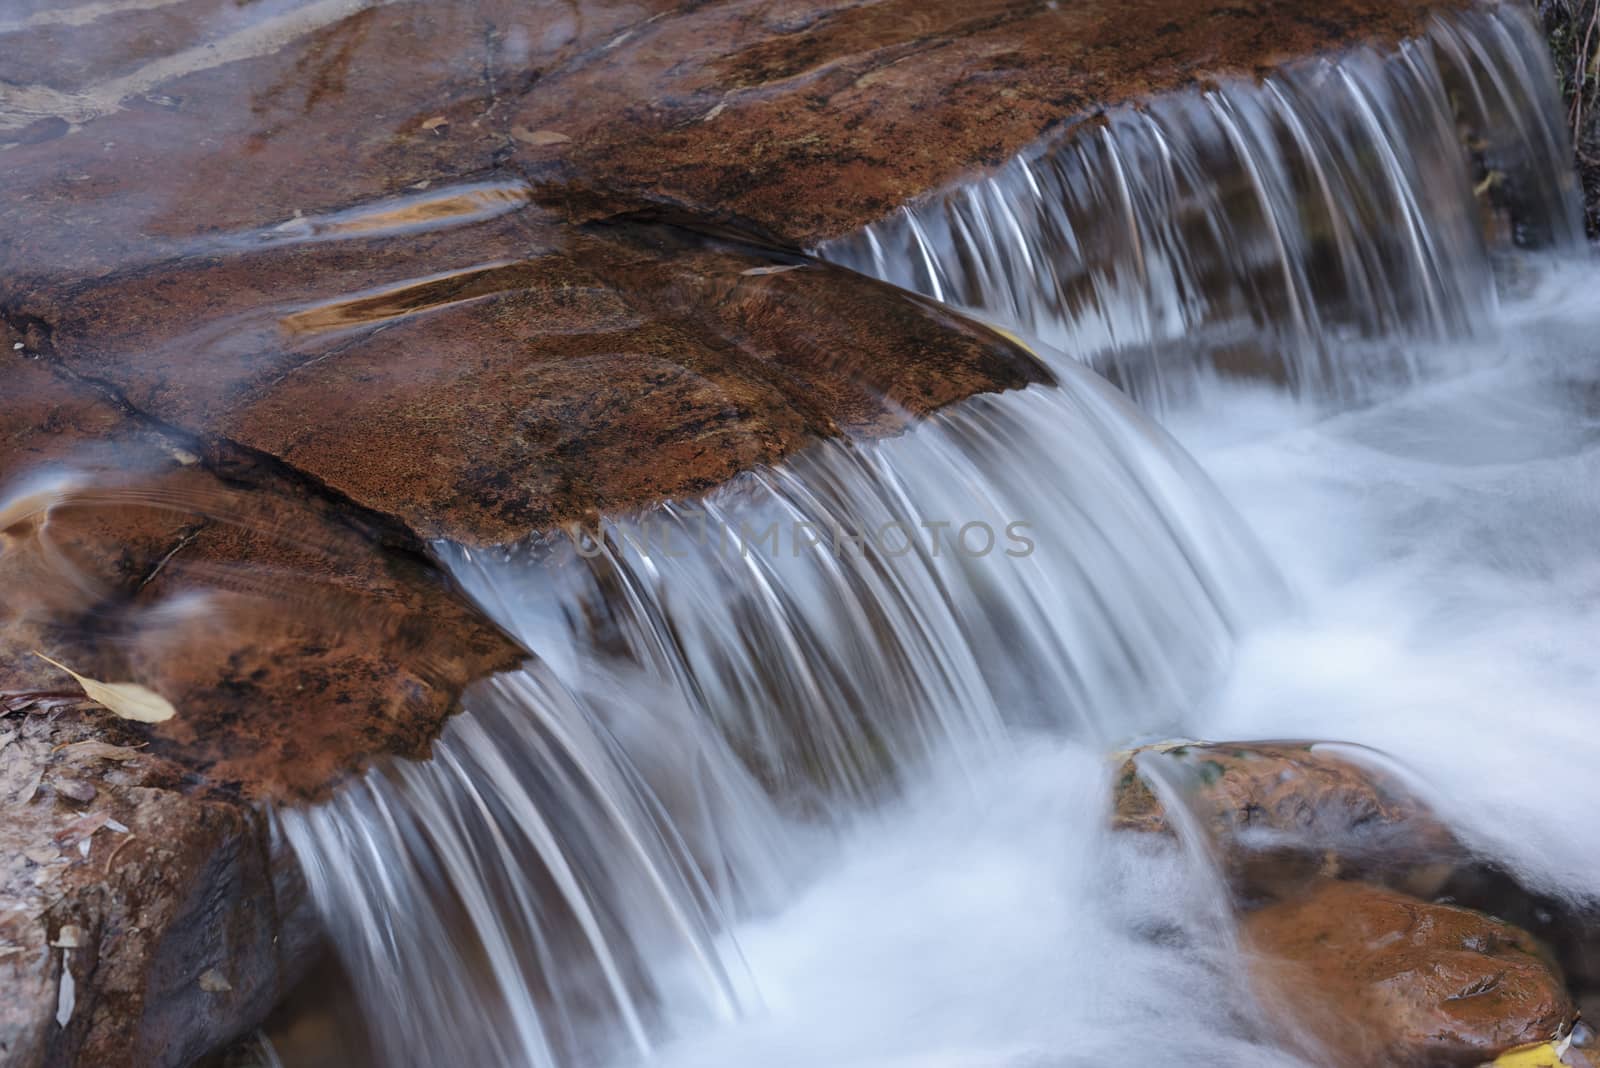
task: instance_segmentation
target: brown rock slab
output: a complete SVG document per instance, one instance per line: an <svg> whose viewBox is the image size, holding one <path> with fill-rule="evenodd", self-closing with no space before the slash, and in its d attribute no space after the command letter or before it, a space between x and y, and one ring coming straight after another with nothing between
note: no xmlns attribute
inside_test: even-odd
<svg viewBox="0 0 1600 1068"><path fill-rule="evenodd" d="M137 727L152 750L178 762L199 780L247 800L311 797L379 752L421 756L468 683L520 663L526 654L455 593L423 557L378 543L389 533L358 510L320 495L247 453L202 458L186 439L151 426L52 373L42 362L0 353L0 371L12 392L10 440L0 440L0 514L8 520L0 536L0 690L18 696L76 694L72 679L33 654L39 651L91 678L142 684L178 706L173 720Z"/></svg>
<svg viewBox="0 0 1600 1068"><path fill-rule="evenodd" d="M1283 61L1352 42L1389 43L1416 32L1429 14L1452 3L1347 0L1311 5L1298 0L1126 0L1116 3L1059 3L1052 0L897 0L868 4L837 0L746 1L688 7L647 22L551 71L509 109L514 129L562 136L517 138L516 157L530 177L578 212L604 212L628 197L717 217L805 247L848 233L976 169L997 166L1056 128L1091 119L1109 106L1230 76L1250 77Z"/></svg>
<svg viewBox="0 0 1600 1068"><path fill-rule="evenodd" d="M1478 1065L1513 1047L1558 1038L1573 1022L1575 1010L1559 978L1532 937L1520 929L1466 909L1433 904L1368 884L1330 879L1306 895L1253 912L1243 920L1243 936L1251 959L1251 977L1263 1002L1284 1014L1284 1035L1307 1034L1316 1041L1306 1052L1315 1062L1343 1066Z"/></svg>
<svg viewBox="0 0 1600 1068"><path fill-rule="evenodd" d="M8 58L0 100L0 145L8 179L0 194L0 278L98 276L118 267L181 254L195 235L249 230L442 181L528 176L545 199L582 220L647 206L719 220L800 248L847 233L977 169L995 166L1048 133L1133 99L1260 71L1290 58L1354 42L1395 42L1458 0L1249 0L1137 0L1114 3L1055 3L1050 0L901 0L863 5L844 0L733 0L699 5L578 3L555 9L503 0L444 5L418 0L374 6L352 0L285 6L190 0L71 19L9 5L0 16L0 53Z"/></svg>
<svg viewBox="0 0 1600 1068"><path fill-rule="evenodd" d="M0 868L0 1059L6 1065L89 1064L111 1068L188 1063L258 1022L302 969L315 927L305 909L297 870L276 854L255 801L315 797L380 753L421 756L471 680L521 662L525 654L457 596L424 559L384 543L385 529L249 453L219 453L204 462L187 439L148 422L7 345L0 354L8 417L0 431ZM71 678L33 654L38 650L102 682L137 682L172 702L178 713L165 723L132 724L89 702Z"/></svg>
<svg viewBox="0 0 1600 1068"><path fill-rule="evenodd" d="M508 0L447 4L418 0L375 5L353 0L281 5L236 4L233 0L185 0L169 5L129 5L92 19L52 20L50 5L34 13L0 5L0 55L5 55L5 79L0 84L0 152L7 179L0 191L0 282L43 275L76 279L187 253L197 236L243 232L468 175L487 176L510 151L509 103L539 80L542 71L578 55L652 13L633 5L589 4L561 12Z"/></svg>
<svg viewBox="0 0 1600 1068"><path fill-rule="evenodd" d="M153 754L137 729L107 722L104 714L17 714L0 718L0 958L0 1063L15 1067L68 1064L137 1068L187 1064L266 1015L308 961L315 927L295 868L270 851L261 815L231 799L195 789L186 768ZM94 784L88 800L68 784Z"/></svg>
<svg viewBox="0 0 1600 1068"><path fill-rule="evenodd" d="M1374 765L1348 758L1355 749L1299 742L1199 743L1153 747L1130 754L1115 775L1112 823L1116 830L1169 834L1173 831L1162 797L1179 797L1204 832L1235 890L1251 898L1291 891L1304 879L1327 875L1352 876L1398 884L1425 893L1436 888L1465 854L1450 832L1410 790Z"/></svg>
<svg viewBox="0 0 1600 1068"><path fill-rule="evenodd" d="M13 301L12 320L34 324L44 361L104 390L142 416L193 434L206 458L231 449L269 456L312 483L426 540L441 537L476 545L512 542L605 512L613 514L703 492L756 465L773 463L823 436L869 438L899 431L919 416L976 392L1017 387L1047 378L1041 366L1011 342L919 298L824 264L637 221L583 232L565 229L503 188L501 213L419 233L336 231L324 240L294 236L115 275L101 282L36 292ZM362 209L368 216L404 213L391 202ZM348 224L348 217L308 220L311 230Z"/></svg>

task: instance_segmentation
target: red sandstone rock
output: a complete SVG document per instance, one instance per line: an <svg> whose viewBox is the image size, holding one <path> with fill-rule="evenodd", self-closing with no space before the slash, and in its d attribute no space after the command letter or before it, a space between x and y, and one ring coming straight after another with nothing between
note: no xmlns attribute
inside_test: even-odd
<svg viewBox="0 0 1600 1068"><path fill-rule="evenodd" d="M0 1062L10 1065L78 1064L110 1067L187 1064L261 1019L302 967L315 928L303 905L297 871L276 857L252 800L314 796L379 753L422 755L468 682L526 656L411 553L388 548L357 508L342 509L245 454L204 463L184 450L184 439L137 419L8 347L0 352L9 416L0 427L0 590L0 938ZM101 681L138 682L173 702L178 715L163 724L131 724L87 703L72 679L33 654L37 649Z"/></svg>
<svg viewBox="0 0 1600 1068"><path fill-rule="evenodd" d="M1305 1052L1314 1062L1340 1066L1477 1065L1519 1045L1554 1039L1571 1026L1575 1008L1539 947L1526 932L1469 910L1431 904L1368 884L1327 880L1305 896L1251 913L1243 921L1243 934L1252 959L1252 977L1263 1003L1282 1014L1283 1035L1306 1034L1315 1040Z"/></svg>

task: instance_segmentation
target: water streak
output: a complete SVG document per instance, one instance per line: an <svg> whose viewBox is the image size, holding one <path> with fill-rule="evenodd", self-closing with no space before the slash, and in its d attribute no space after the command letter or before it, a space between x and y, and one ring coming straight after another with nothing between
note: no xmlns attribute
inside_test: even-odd
<svg viewBox="0 0 1600 1068"><path fill-rule="evenodd" d="M975 398L934 417L905 437L865 447L827 443L780 467L755 472L699 503L672 503L637 519L607 524L603 539L556 545L540 568L528 568L525 552L494 559L458 553L454 568L468 589L530 644L574 676L611 661L645 670L716 727L775 795L806 809L863 801L946 745L976 754L999 743L1010 724L1044 724L1111 745L1166 728L1194 691L1223 669L1234 629L1259 609L1271 577L1252 554L1252 541L1180 451L1094 375L1077 368L1062 386Z"/></svg>
<svg viewBox="0 0 1600 1068"><path fill-rule="evenodd" d="M789 465L750 474L691 508L681 501L608 529L603 541L543 543L496 556L442 547L465 588L546 660L474 694L426 764L400 764L370 776L326 807L282 817L389 1064L576 1064L617 1049L605 1040L624 1037L641 1054L674 1029L703 1027L749 1000L733 949L715 937L730 916L756 914L784 900L811 832L778 815L769 797L796 814L846 816L940 753L955 751L974 768L1004 748L1011 725L1041 723L1096 742L1163 728L1193 688L1219 676L1234 631L1272 582L1229 512L1171 442L1086 370L1063 385L977 399L932 419L905 437L873 445L821 444ZM721 531L851 531L860 543L695 543L696 522ZM1032 551L985 549L964 523L1000 530L1026 520ZM950 521L938 549L922 523ZM898 524L892 543L877 539L885 524ZM1043 456L1054 473L1041 483L1036 466Z"/></svg>
<svg viewBox="0 0 1600 1068"><path fill-rule="evenodd" d="M1202 376L1244 374L1278 378L1303 395L1349 402L1369 395L1377 384L1425 375L1404 339L1459 338L1483 327L1497 300L1491 253L1517 247L1573 252L1582 244L1581 210L1544 41L1521 5L1504 4L1436 17L1425 36L1384 54L1369 48L1297 63L1254 83L1230 82L1201 93L1163 96L1086 123L1003 166L819 249L824 257L944 301L1089 362L1152 408L1186 400Z"/></svg>

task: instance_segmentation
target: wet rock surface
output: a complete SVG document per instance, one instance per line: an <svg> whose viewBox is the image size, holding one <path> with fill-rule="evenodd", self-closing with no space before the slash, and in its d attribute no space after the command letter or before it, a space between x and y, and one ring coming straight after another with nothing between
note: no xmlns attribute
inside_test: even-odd
<svg viewBox="0 0 1600 1068"><path fill-rule="evenodd" d="M1481 1064L1514 1047L1557 1038L1571 1026L1576 1011L1557 974L1534 939L1521 929L1469 910L1434 904L1367 884L1330 879L1307 895L1252 912L1243 919L1243 937L1252 956L1252 977L1262 1001L1317 1040L1307 1053L1320 1063L1354 1066Z"/></svg>
<svg viewBox="0 0 1600 1068"><path fill-rule="evenodd" d="M513 129L547 135L518 137L514 157L534 180L578 210L602 211L627 196L710 214L804 246L847 233L975 169L997 166L1053 129L1091 119L1107 106L1228 76L1251 76L1286 59L1356 40L1392 42L1417 31L1428 12L1449 4L1344 2L1310 7L1292 0L1241 5L1163 0L1108 5L1006 0L972 3L895 0L884 3L716 3L641 23L579 60L551 70L511 110Z"/></svg>
<svg viewBox="0 0 1600 1068"><path fill-rule="evenodd" d="M131 416L8 347L0 355L10 417L0 432L0 469L14 475L0 508L0 847L0 1062L7 1064L183 1065L259 1021L297 975L315 932L296 869L275 851L255 801L315 797L380 753L421 756L473 678L519 663L526 654L461 600L419 557L389 546L356 509L341 510L243 453L200 460L187 440ZM102 682L137 682L172 702L178 712L163 724L128 723L87 701L77 683L34 653L40 651Z"/></svg>
<svg viewBox="0 0 1600 1068"><path fill-rule="evenodd" d="M1055 127L1091 118L1106 106L1224 76L1248 76L1285 59L1353 41L1394 42L1450 3L1346 1L1309 7L1299 0L1233 4L1196 0L1085 5L1012 0L984 3L724 2L704 5L586 4L550 11L500 0L445 6L413 1L372 6L353 0L254 10L203 0L62 21L13 1L0 10L7 87L0 94L0 144L7 145L8 190L0 198L0 263L11 278L70 267L78 277L172 253L197 234L250 228L465 176L527 177L578 219L645 206L720 219L798 246L846 233L975 168L996 165Z"/></svg>
<svg viewBox="0 0 1600 1068"><path fill-rule="evenodd" d="M1043 368L1008 341L917 298L830 266L637 223L581 232L560 228L513 186L458 190L455 201L492 191L506 196L495 217L428 233L318 240L264 238L265 246L133 271L55 293L46 287L12 303L17 317L50 325L37 341L42 361L147 419L192 433L204 454L231 448L265 456L424 541L443 536L469 544L503 544L605 512L614 514L703 491L760 464L775 462L823 436L877 437L969 394L1045 380Z"/></svg>
<svg viewBox="0 0 1600 1068"><path fill-rule="evenodd" d="M1007 341L918 300L794 255L1113 103L1260 67L1353 38L1397 40L1441 3L1162 2L1127 5L837 3L581 4L556 11L508 1L247 5L215 0L67 6L0 0L0 397L0 584L0 795L0 893L0 1051L6 1064L179 1065L255 1024L300 965L297 885L277 866L254 802L315 797L378 754L422 755L468 684L527 655L452 591L427 556L431 538L493 545L704 489L828 435L881 436L962 397L1042 380L1038 365ZM35 650L98 680L139 682L174 703L175 718L147 726L112 720Z"/></svg>
<svg viewBox="0 0 1600 1068"><path fill-rule="evenodd" d="M1298 742L1165 744L1133 753L1116 770L1112 825L1118 830L1173 834L1167 801L1179 803L1200 828L1236 891L1250 898L1293 893L1305 879L1332 875L1390 882L1425 894L1437 889L1465 854L1450 832L1406 786L1358 747Z"/></svg>
<svg viewBox="0 0 1600 1068"><path fill-rule="evenodd" d="M1509 874L1477 859L1379 757L1358 747L1331 742L1166 743L1134 751L1123 760L1113 781L1113 826L1120 831L1176 837L1214 862L1229 886L1256 993L1272 1027L1314 1063L1344 1066L1482 1064L1515 1047L1563 1038L1574 1024L1577 1002L1592 986L1589 951L1594 923L1574 906L1531 892Z"/></svg>
<svg viewBox="0 0 1600 1068"><path fill-rule="evenodd" d="M306 965L317 930L293 862L272 852L261 814L231 798L195 788L189 770L152 752L139 729L105 723L105 713L26 714L0 718L0 983L0 1063L22 1066L64 1064L147 1066L185 1065L264 1016Z"/></svg>

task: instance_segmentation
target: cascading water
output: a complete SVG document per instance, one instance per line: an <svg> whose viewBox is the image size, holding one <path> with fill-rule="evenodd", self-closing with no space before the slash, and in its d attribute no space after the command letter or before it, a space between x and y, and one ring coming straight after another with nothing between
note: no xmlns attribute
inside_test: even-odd
<svg viewBox="0 0 1600 1068"><path fill-rule="evenodd" d="M695 506L675 504L585 539L492 557L441 546L465 588L547 661L473 695L427 765L398 764L324 807L281 817L390 1064L436 1064L469 1049L474 1064L586 1064L613 1034L649 1051L667 1020L708 1019L738 1009L737 958L711 939L728 915L774 906L794 880L793 853L808 833L785 824L766 798L806 813L851 811L902 775L951 752L987 764L1014 723L1064 728L1098 747L1171 728L1187 694L1216 681L1234 630L1275 591L1242 529L1179 449L1103 383L1079 368L1060 386L982 398L876 447L822 444L786 467L751 474ZM1046 490L1034 485L1037 450L1069 458Z"/></svg>
<svg viewBox="0 0 1600 1068"><path fill-rule="evenodd" d="M1543 40L1523 8L1507 4L1435 19L1427 36L1386 55L1367 50L1294 64L1256 83L1231 82L1198 94L1169 96L1107 114L1010 162L993 175L964 184L818 250L823 257L946 302L1088 362L1152 408L1190 395L1199 374L1242 372L1279 377L1303 395L1357 400L1379 382L1427 377L1404 341L1458 338L1484 327L1497 300L1489 250L1512 246L1571 251L1582 242L1581 213Z"/></svg>
<svg viewBox="0 0 1600 1068"><path fill-rule="evenodd" d="M867 446L829 443L692 501L493 555L439 547L462 586L541 659L477 689L428 762L379 769L324 808L281 814L386 1064L770 1066L1021 1066L1072 1063L1294 1064L1241 983L1223 888L1182 851L1107 834L1107 750L1156 736L1330 736L1386 748L1460 800L1445 812L1468 839L1556 891L1595 886L1600 842L1555 799L1524 796L1491 776L1497 754L1581 774L1592 751L1573 711L1600 692L1595 670L1527 618L1547 611L1581 633L1600 566L1580 536L1593 511L1584 495L1564 511L1550 497L1594 465L1593 369L1508 358L1495 255L1516 248L1570 253L1580 241L1572 187L1539 42L1521 9L1497 6L1453 15L1391 54L1354 53L1125 111L821 251L825 256L969 310L1033 340L1060 384L965 401L895 439ZM1323 405L1443 366L1492 368L1325 425L1278 391L1220 383L1217 372L1258 367ZM1454 503L1492 500L1508 524L1520 505L1543 510L1545 540L1522 551L1500 532L1474 552L1471 521L1417 537ZM1569 298L1532 312L1516 297L1517 334L1592 359L1593 308ZM1184 452L1077 361L1106 372L1152 408L1184 401L1175 425L1259 529L1266 552ZM1517 698L1529 711L1514 733L1468 691ZM1497 640L1557 669L1548 677L1490 656ZM1448 702L1459 700L1481 741L1454 738ZM1304 610L1283 620L1279 578L1280 563ZM1550 587L1554 568L1581 587L1576 597ZM1470 561L1471 589L1451 586L1460 561Z"/></svg>
<svg viewBox="0 0 1600 1068"><path fill-rule="evenodd" d="M1062 386L977 398L899 438L868 447L825 443L780 468L758 471L699 503L675 504L559 546L535 569L521 552L493 560L444 549L467 590L574 679L614 660L659 679L728 741L775 796L796 801L811 793L862 802L896 774L957 740L968 750L1002 738L1007 724L1047 724L1110 744L1171 727L1188 694L1217 676L1235 628L1260 606L1264 577L1248 538L1190 462L1113 391L1082 368L1066 368ZM566 616L553 627L539 618L542 606L558 606ZM1041 456L1049 471L1048 485L1039 485Z"/></svg>

